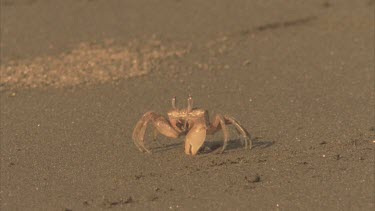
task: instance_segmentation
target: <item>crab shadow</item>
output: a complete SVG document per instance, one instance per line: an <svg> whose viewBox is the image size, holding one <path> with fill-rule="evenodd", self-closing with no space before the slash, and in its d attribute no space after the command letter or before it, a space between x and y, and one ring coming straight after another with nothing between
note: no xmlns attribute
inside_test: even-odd
<svg viewBox="0 0 375 211"><path fill-rule="evenodd" d="M183 146L184 142L179 142L167 144L162 143L158 142L160 143L154 144L155 145L150 148L154 151L157 152L159 152L168 151L173 149L180 148Z"/></svg>
<svg viewBox="0 0 375 211"><path fill-rule="evenodd" d="M152 150L156 152L160 152L172 150L174 149L183 147L184 143L183 139L178 142L167 144L157 143L153 144ZM200 153L206 154L219 150L223 145L223 140L215 140L213 141L207 141L204 145L200 151ZM255 137L251 139L252 143L252 149L258 148L261 149L267 148L273 145L275 141L266 140L261 137ZM229 140L228 144L226 148L226 151L233 150L240 148L244 148L245 147L244 142L241 138L239 138L235 139Z"/></svg>
<svg viewBox="0 0 375 211"><path fill-rule="evenodd" d="M261 137L253 137L255 138L251 138L252 144L252 149L258 148L261 149L267 148L273 145L274 143L274 141L266 140ZM226 151L233 150L240 148L244 148L245 147L243 139L239 138L235 139L229 140L228 144L226 148ZM206 144L205 146L209 148L208 153L211 151L219 150L223 145L223 141L216 140L214 141L206 142Z"/></svg>

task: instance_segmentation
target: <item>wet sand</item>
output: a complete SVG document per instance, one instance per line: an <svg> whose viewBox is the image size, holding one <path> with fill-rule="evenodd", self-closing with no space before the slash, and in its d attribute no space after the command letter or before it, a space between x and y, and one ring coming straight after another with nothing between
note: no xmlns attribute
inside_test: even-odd
<svg viewBox="0 0 375 211"><path fill-rule="evenodd" d="M374 85L374 1L263 1L209 2L176 0L164 1L75 1L3 0L1 6L1 78L0 82L1 112L0 127L1 147L1 210L271 210L372 210L375 204L374 155L375 138ZM244 150L234 129L231 129L231 142L224 154L217 154L204 151L194 157L185 155L183 147L184 137L174 140L159 136L157 142L152 142L152 130L147 133L147 145L154 154L145 154L138 151L131 139L132 128L143 114L151 110L164 115L171 108L170 98L177 95L179 106L184 106L189 92L193 95L196 106L210 110L211 118L215 113L229 114L237 118L251 133L254 144L253 150ZM216 146L222 143L222 133L207 137L207 145Z"/></svg>

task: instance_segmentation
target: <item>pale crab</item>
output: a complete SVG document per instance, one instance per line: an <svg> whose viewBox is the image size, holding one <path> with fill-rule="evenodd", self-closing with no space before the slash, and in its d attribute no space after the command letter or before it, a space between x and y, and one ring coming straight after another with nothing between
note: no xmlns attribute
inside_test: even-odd
<svg viewBox="0 0 375 211"><path fill-rule="evenodd" d="M135 126L132 137L135 144L141 152L146 152L151 153L151 151L145 147L144 138L148 123L151 122L154 127L153 139L155 141L158 134L159 133L170 138L177 138L186 134L185 147L185 153L191 155L196 155L204 143L207 135L211 135L222 129L224 137L224 143L221 150L218 152L222 153L226 149L228 142L228 132L227 125L232 124L234 125L238 134L242 136L242 142L247 150L252 147L252 142L246 129L236 120L234 118L227 115L216 114L213 123L210 123L209 118L208 111L200 108L193 108L193 101L191 96L189 94L187 108L179 109L176 106L176 97L172 98L172 109L168 113L168 120L163 116L151 111L144 114Z"/></svg>

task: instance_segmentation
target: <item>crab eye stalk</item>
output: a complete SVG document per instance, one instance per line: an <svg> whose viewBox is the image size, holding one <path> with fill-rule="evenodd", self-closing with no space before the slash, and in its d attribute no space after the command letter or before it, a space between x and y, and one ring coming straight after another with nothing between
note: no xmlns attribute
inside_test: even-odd
<svg viewBox="0 0 375 211"><path fill-rule="evenodd" d="M176 109L176 97L173 97L172 100L172 108L175 109Z"/></svg>
<svg viewBox="0 0 375 211"><path fill-rule="evenodd" d="M191 95L189 93L188 101L187 99L188 103L188 108L187 109L189 113L192 109L193 107L193 100Z"/></svg>
<svg viewBox="0 0 375 211"><path fill-rule="evenodd" d="M187 100L188 101L187 112L187 117L186 117L187 119L184 123L184 128L186 129L188 125L188 121L190 112L191 112L193 107L193 102L192 97L189 93L189 96Z"/></svg>

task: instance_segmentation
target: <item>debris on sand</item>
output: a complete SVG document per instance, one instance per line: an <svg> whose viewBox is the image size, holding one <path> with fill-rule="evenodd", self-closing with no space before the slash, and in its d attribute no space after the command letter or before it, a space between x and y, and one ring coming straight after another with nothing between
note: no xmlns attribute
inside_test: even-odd
<svg viewBox="0 0 375 211"><path fill-rule="evenodd" d="M258 174L253 174L255 175L245 176L245 180L250 183L256 183L261 181L260 175Z"/></svg>
<svg viewBox="0 0 375 211"><path fill-rule="evenodd" d="M135 202L134 201L133 199L130 195L128 198L124 199L117 200L115 201L111 201L107 199L104 200L103 204L104 206L109 208L117 206L119 206L131 203Z"/></svg>

